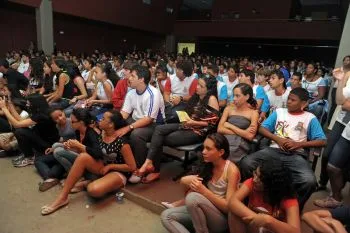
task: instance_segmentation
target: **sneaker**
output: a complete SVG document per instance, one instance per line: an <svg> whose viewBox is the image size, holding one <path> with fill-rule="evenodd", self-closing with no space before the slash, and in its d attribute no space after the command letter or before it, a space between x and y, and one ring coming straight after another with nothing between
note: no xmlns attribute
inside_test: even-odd
<svg viewBox="0 0 350 233"><path fill-rule="evenodd" d="M7 151L0 149L0 158L8 156L7 155Z"/></svg>
<svg viewBox="0 0 350 233"><path fill-rule="evenodd" d="M13 164L17 163L25 158L25 156L21 153L20 155L13 159L12 158L12 162Z"/></svg>
<svg viewBox="0 0 350 233"><path fill-rule="evenodd" d="M30 158L25 158L21 160L16 163L13 164L15 168L16 167L24 167L29 165L33 165L34 163L34 157Z"/></svg>
<svg viewBox="0 0 350 233"><path fill-rule="evenodd" d="M335 200L333 197L329 196L327 198L323 199L316 200L314 201L314 205L315 205L322 208L329 208L333 209L339 207L343 205L343 202Z"/></svg>

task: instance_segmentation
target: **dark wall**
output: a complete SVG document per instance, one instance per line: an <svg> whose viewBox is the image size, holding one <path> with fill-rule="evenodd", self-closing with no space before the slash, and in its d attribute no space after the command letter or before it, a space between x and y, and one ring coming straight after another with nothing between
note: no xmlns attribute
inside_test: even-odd
<svg viewBox="0 0 350 233"><path fill-rule="evenodd" d="M112 51L119 52L120 50L127 51L127 50L152 48L153 49L164 49L165 43L165 35L104 23L65 15L57 13L53 13L54 39L58 50L69 50L74 53L83 52L91 52L97 48L103 51ZM9 4L4 8L0 8L0 14L3 20L0 20L0 26L6 34L3 34L1 39L0 54L4 54L6 51L15 49L15 50L28 48L30 40L36 42L36 25L35 12L34 8L13 4ZM60 34L61 30L65 34Z"/></svg>
<svg viewBox="0 0 350 233"><path fill-rule="evenodd" d="M249 38L267 38L290 39L303 39L326 40L340 40L342 31L341 24L337 22L324 21L304 22L276 21L258 20L250 21L252 20L243 20L235 21L232 20L228 21L199 22L183 21L176 21L174 29L174 34L178 36L190 36L213 37Z"/></svg>
<svg viewBox="0 0 350 233"><path fill-rule="evenodd" d="M292 0L263 0L265 1L259 0L215 0L213 4L212 19L220 19L222 14L230 12L236 12L240 14L240 19L251 19L255 18L264 19L288 19L289 17ZM257 12L257 14L253 14L252 11L254 8Z"/></svg>
<svg viewBox="0 0 350 233"><path fill-rule="evenodd" d="M35 14L34 9L25 7L19 7L15 10L8 8L0 8L0 27L2 32L0 42L0 57L7 51L14 49L25 49L29 47L29 42L32 41L36 42L37 35L36 32L36 25Z"/></svg>
<svg viewBox="0 0 350 233"><path fill-rule="evenodd" d="M173 29L172 27L176 16L176 12L180 2L180 0L169 1L161 0L152 0L150 5L143 4L142 0L132 0L128 1L124 0L77 0L67 1L59 0L57 1L53 1L53 8L54 12L85 18L128 27L159 33L170 33ZM40 0L11 0L9 1L33 7L38 7L40 4ZM173 7L174 11L172 14L167 14L166 9L167 6Z"/></svg>

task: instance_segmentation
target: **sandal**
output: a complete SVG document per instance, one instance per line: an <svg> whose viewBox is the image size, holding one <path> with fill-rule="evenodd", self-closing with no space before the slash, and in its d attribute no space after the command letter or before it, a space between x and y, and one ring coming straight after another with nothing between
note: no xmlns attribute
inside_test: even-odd
<svg viewBox="0 0 350 233"><path fill-rule="evenodd" d="M41 214L44 215L48 215L55 212L56 211L61 208L67 205L68 205L69 202L68 199L67 200L59 205L54 207L44 206L41 208Z"/></svg>
<svg viewBox="0 0 350 233"><path fill-rule="evenodd" d="M160 179L160 173L149 173L148 175L143 178L142 179L142 183L144 184L148 184L155 181Z"/></svg>
<svg viewBox="0 0 350 233"><path fill-rule="evenodd" d="M339 207L343 205L343 202L335 200L333 197L329 196L327 198L323 199L316 200L314 201L314 205L315 205L322 208L331 208L333 209Z"/></svg>
<svg viewBox="0 0 350 233"><path fill-rule="evenodd" d="M129 179L128 181L131 183L136 184L142 182L143 179L146 174L148 174L153 173L155 169L154 166L150 165L152 166L147 166L145 171L143 172L138 171L140 170L136 170Z"/></svg>
<svg viewBox="0 0 350 233"><path fill-rule="evenodd" d="M46 191L51 188L55 186L59 183L59 180L57 179L48 179L43 182L39 183L39 191L43 192Z"/></svg>

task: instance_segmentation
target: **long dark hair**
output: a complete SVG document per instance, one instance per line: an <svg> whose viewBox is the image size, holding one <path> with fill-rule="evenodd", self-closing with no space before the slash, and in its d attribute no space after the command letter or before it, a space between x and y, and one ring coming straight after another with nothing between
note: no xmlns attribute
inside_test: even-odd
<svg viewBox="0 0 350 233"><path fill-rule="evenodd" d="M31 94L27 96L27 99L29 102L30 103L29 110L32 115L39 114L47 115L48 117L49 106L44 96L40 94L38 94L34 93L36 94Z"/></svg>
<svg viewBox="0 0 350 233"><path fill-rule="evenodd" d="M82 121L86 127L96 122L96 118L91 115L88 109L84 108L77 108L73 110L71 114L75 116L76 117L78 121Z"/></svg>
<svg viewBox="0 0 350 233"><path fill-rule="evenodd" d="M43 61L39 58L33 58L29 61L31 68L31 70L30 77L38 81L42 82L43 78Z"/></svg>
<svg viewBox="0 0 350 233"><path fill-rule="evenodd" d="M242 83L240 83L236 85L233 89L233 90L237 88L239 88L241 91L243 95L249 95L249 99L247 100L247 104L248 103L254 108L256 108L257 104L257 101L254 99L253 90L248 84Z"/></svg>
<svg viewBox="0 0 350 233"><path fill-rule="evenodd" d="M113 68L110 62L104 62L101 67L102 72L106 73L107 78L111 81L114 86L115 87L117 83L120 79L120 78L113 69Z"/></svg>
<svg viewBox="0 0 350 233"><path fill-rule="evenodd" d="M126 121L124 119L119 111L113 110L108 110L107 112L111 113L112 116L110 118L111 122L113 123L114 127L115 130L119 129L127 125Z"/></svg>
<svg viewBox="0 0 350 233"><path fill-rule="evenodd" d="M214 96L217 97L217 80L214 78L203 78L201 77L200 79L205 81L207 90L207 93L205 97L201 100L198 94L196 93L190 98L187 105L185 110L188 114L190 116L194 113L195 109L198 105L199 109L198 110L199 116L197 117L205 116L206 112L206 108L207 108L210 96Z"/></svg>
<svg viewBox="0 0 350 233"><path fill-rule="evenodd" d="M222 157L225 161L229 156L230 154L229 143L226 137L221 134L217 133L212 133L214 134L210 134L205 138L208 139L209 139L213 141L217 150L224 150L224 155L223 153ZM211 180L213 175L213 171L214 165L211 163L204 163L204 162L200 165L202 165L200 169L199 175L202 179L203 177L203 184L207 185L207 183Z"/></svg>
<svg viewBox="0 0 350 233"><path fill-rule="evenodd" d="M260 179L263 184L263 197L265 202L270 204L273 208L278 207L283 199L294 198L296 195L291 181L290 172L287 167L284 166L282 162L279 158L273 158L267 161L266 161L260 165Z"/></svg>

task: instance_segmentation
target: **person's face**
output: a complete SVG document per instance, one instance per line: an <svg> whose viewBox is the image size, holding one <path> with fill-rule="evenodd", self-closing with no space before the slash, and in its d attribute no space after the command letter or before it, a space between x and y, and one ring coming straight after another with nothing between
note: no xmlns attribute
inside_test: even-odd
<svg viewBox="0 0 350 233"><path fill-rule="evenodd" d="M295 61L291 61L290 64L290 68L294 68L295 66Z"/></svg>
<svg viewBox="0 0 350 233"><path fill-rule="evenodd" d="M208 74L214 77L217 77L217 74L215 73L214 72L212 69L208 69L207 72Z"/></svg>
<svg viewBox="0 0 350 233"><path fill-rule="evenodd" d="M225 70L223 65L220 65L219 68L219 69L222 74Z"/></svg>
<svg viewBox="0 0 350 233"><path fill-rule="evenodd" d="M270 76L269 83L271 87L271 88L275 89L279 87L281 84L282 86L283 81L284 81L283 79L279 79L277 75L275 74L273 74Z"/></svg>
<svg viewBox="0 0 350 233"><path fill-rule="evenodd" d="M0 88L4 88L6 84L6 80L2 77L0 79Z"/></svg>
<svg viewBox="0 0 350 233"><path fill-rule="evenodd" d="M291 88L293 89L297 87L301 87L301 81L298 76L293 75L291 79L290 78Z"/></svg>
<svg viewBox="0 0 350 233"><path fill-rule="evenodd" d="M344 66L350 64L350 57L345 57L344 62L343 60L343 64Z"/></svg>
<svg viewBox="0 0 350 233"><path fill-rule="evenodd" d="M143 66L147 68L148 68L148 65L146 61L142 61L141 66Z"/></svg>
<svg viewBox="0 0 350 233"><path fill-rule="evenodd" d="M156 78L160 80L162 80L166 78L166 72L161 71L163 70L157 69L156 72Z"/></svg>
<svg viewBox="0 0 350 233"><path fill-rule="evenodd" d="M196 93L200 96L205 96L207 93L207 89L205 81L203 79L199 79L197 84Z"/></svg>
<svg viewBox="0 0 350 233"><path fill-rule="evenodd" d="M202 71L203 74L207 74L208 72L208 70L207 66L203 66Z"/></svg>
<svg viewBox="0 0 350 233"><path fill-rule="evenodd" d="M60 71L60 69L54 61L52 61L51 66L52 71L56 73Z"/></svg>
<svg viewBox="0 0 350 233"><path fill-rule="evenodd" d="M215 144L213 140L207 138L206 140L205 138L204 145L203 143L204 148L202 152L204 161L205 162L207 163L214 162L221 158L224 153L224 150L222 149L218 150L215 146Z"/></svg>
<svg viewBox="0 0 350 233"><path fill-rule="evenodd" d="M323 72L320 68L317 72L317 74L319 77L323 77Z"/></svg>
<svg viewBox="0 0 350 233"><path fill-rule="evenodd" d="M102 79L103 81L103 77L104 78L106 74L102 71L101 67L96 67L96 76L97 80L101 81Z"/></svg>
<svg viewBox="0 0 350 233"><path fill-rule="evenodd" d="M231 67L228 71L228 77L231 78L236 78L236 73L234 69L232 68Z"/></svg>
<svg viewBox="0 0 350 233"><path fill-rule="evenodd" d="M136 89L139 85L142 82L144 82L140 79L139 78L136 71L132 71L128 79L129 86L134 89Z"/></svg>
<svg viewBox="0 0 350 233"><path fill-rule="evenodd" d="M99 123L99 127L101 130L105 130L109 128L110 126L111 128L111 124L112 124L110 119L111 119L112 114L109 112L105 112L103 115L103 116Z"/></svg>
<svg viewBox="0 0 350 233"><path fill-rule="evenodd" d="M29 57L25 56L27 55L22 55L22 61L25 63L29 62Z"/></svg>
<svg viewBox="0 0 350 233"><path fill-rule="evenodd" d="M244 73L240 73L239 76L239 82L242 83L248 83L249 77L250 76L246 76Z"/></svg>
<svg viewBox="0 0 350 233"><path fill-rule="evenodd" d="M57 110L53 112L52 111L51 116L52 120L58 125L65 125L66 123L66 116L64 112L60 110Z"/></svg>
<svg viewBox="0 0 350 233"><path fill-rule="evenodd" d="M254 189L257 191L263 191L264 186L263 185L262 181L261 180L261 176L260 167L259 167L254 171L253 172L253 177Z"/></svg>
<svg viewBox="0 0 350 233"><path fill-rule="evenodd" d="M244 95L241 90L240 88L234 88L233 93L234 97L233 104L237 106L238 107L242 106L243 104L247 103L248 99L249 99L249 95Z"/></svg>
<svg viewBox="0 0 350 233"><path fill-rule="evenodd" d="M183 70L179 68L177 68L176 71L176 76L181 80L185 79L185 75Z"/></svg>
<svg viewBox="0 0 350 233"><path fill-rule="evenodd" d="M313 65L309 64L308 66L307 64L306 71L306 75L310 75L314 73L315 69L315 67Z"/></svg>
<svg viewBox="0 0 350 233"><path fill-rule="evenodd" d="M287 107L289 112L296 112L301 111L307 106L307 102L305 101L301 101L299 97L297 95L293 94L289 94L287 102Z"/></svg>
<svg viewBox="0 0 350 233"><path fill-rule="evenodd" d="M124 68L124 77L125 79L129 79L129 78L131 74L131 70L126 68Z"/></svg>
<svg viewBox="0 0 350 233"><path fill-rule="evenodd" d="M266 81L266 79L265 75L257 75L257 79L258 83L262 83L262 82Z"/></svg>
<svg viewBox="0 0 350 233"><path fill-rule="evenodd" d="M170 60L168 62L169 66L172 66L170 67L174 66L175 62L174 64L174 61Z"/></svg>
<svg viewBox="0 0 350 233"><path fill-rule="evenodd" d="M45 75L50 75L51 71L51 68L45 63L44 62L43 70Z"/></svg>
<svg viewBox="0 0 350 233"><path fill-rule="evenodd" d="M14 55L14 59L17 61L20 60L20 54L19 53L15 53Z"/></svg>
<svg viewBox="0 0 350 233"><path fill-rule="evenodd" d="M92 69L91 68L91 64L86 60L84 60L83 64L85 69L88 70Z"/></svg>
<svg viewBox="0 0 350 233"><path fill-rule="evenodd" d="M71 121L71 125L74 130L78 130L83 123L84 122L79 121L75 116L76 115L72 114L70 116Z"/></svg>

